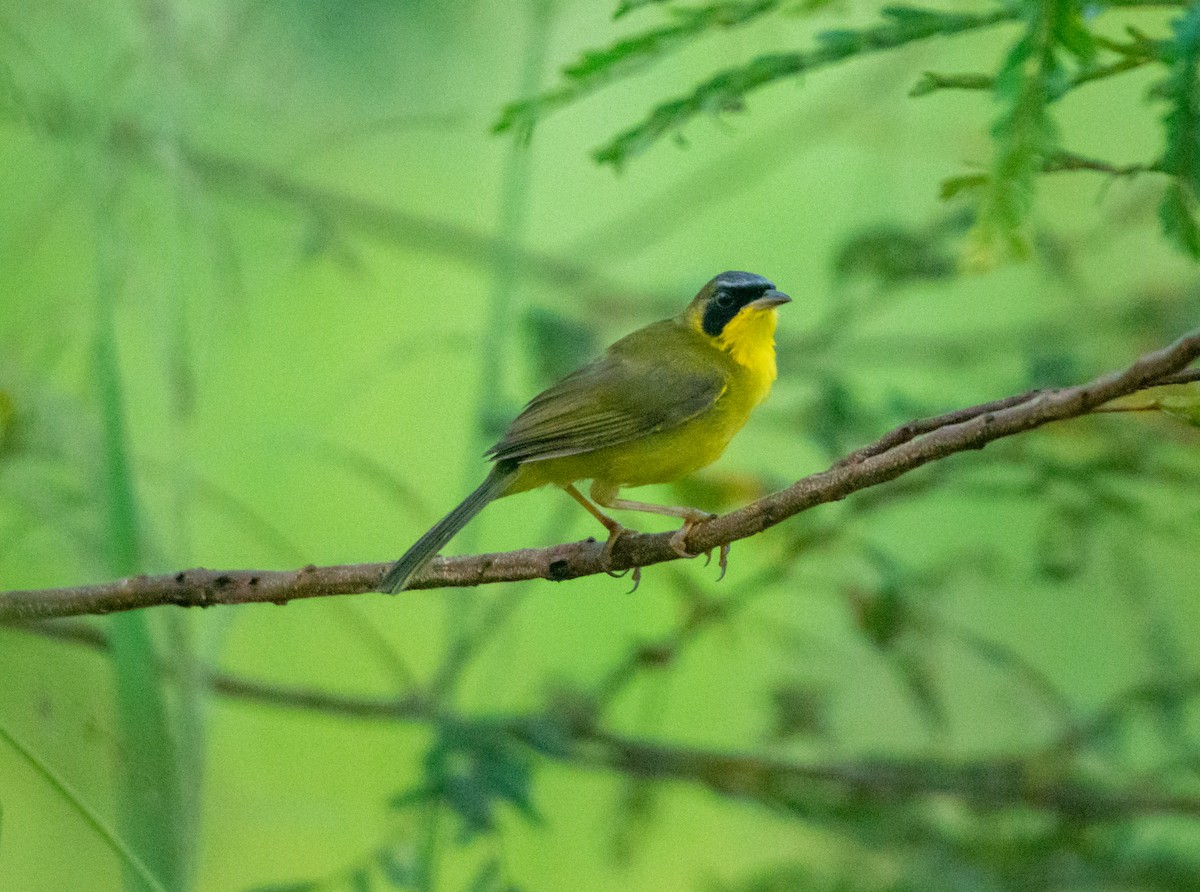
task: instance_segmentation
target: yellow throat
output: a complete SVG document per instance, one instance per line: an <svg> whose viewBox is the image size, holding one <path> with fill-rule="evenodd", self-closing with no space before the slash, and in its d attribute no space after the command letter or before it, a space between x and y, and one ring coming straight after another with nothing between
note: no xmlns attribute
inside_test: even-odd
<svg viewBox="0 0 1200 892"><path fill-rule="evenodd" d="M716 340L717 345L728 353L737 363L745 368L761 392L757 396L756 402L765 397L777 375L774 338L778 317L775 308L746 310L739 314L726 325Z"/></svg>

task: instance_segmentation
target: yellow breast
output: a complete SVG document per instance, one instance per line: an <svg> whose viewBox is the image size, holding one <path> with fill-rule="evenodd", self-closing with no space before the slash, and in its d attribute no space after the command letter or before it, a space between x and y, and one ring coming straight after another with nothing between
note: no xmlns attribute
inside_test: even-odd
<svg viewBox="0 0 1200 892"><path fill-rule="evenodd" d="M747 412L764 399L777 376L774 337L778 318L776 310L772 308L753 312L743 312L728 323L717 340L718 346L729 354L739 367L740 384L745 390L745 396L750 402Z"/></svg>

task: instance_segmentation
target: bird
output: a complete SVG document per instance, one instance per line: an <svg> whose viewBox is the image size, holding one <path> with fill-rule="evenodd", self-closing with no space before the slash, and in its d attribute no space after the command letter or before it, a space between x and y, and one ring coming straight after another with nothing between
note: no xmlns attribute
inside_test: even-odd
<svg viewBox="0 0 1200 892"><path fill-rule="evenodd" d="M421 537L386 571L378 590L397 594L484 507L498 498L556 484L598 520L609 533L602 556L606 569L617 539L631 531L600 509L630 510L677 517L684 522L669 544L681 557L695 557L685 548L689 531L714 515L696 508L654 504L620 498L621 488L674 481L715 461L769 391L777 375L774 337L780 306L792 300L765 277L744 271L726 271L709 280L681 313L632 332L609 346L606 351L533 398L485 454L494 464L483 483ZM574 484L590 479L589 500Z"/></svg>

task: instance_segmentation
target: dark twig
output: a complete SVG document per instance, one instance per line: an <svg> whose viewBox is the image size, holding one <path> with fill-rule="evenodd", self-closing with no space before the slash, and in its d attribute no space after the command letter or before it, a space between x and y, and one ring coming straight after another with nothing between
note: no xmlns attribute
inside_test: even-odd
<svg viewBox="0 0 1200 892"><path fill-rule="evenodd" d="M1064 151L1059 151L1044 160L1043 172L1050 173L1089 171L1107 174L1114 177L1130 177L1145 173L1166 173L1161 163L1145 164L1138 163L1121 165Z"/></svg>
<svg viewBox="0 0 1200 892"><path fill-rule="evenodd" d="M1083 820L1116 820L1147 814L1200 816L1200 798L1107 788L1075 780L1038 775L1031 765L1018 758L961 762L932 759L881 759L846 762L807 763L759 754L718 752L644 741L593 731L574 760L604 764L622 771L654 778L674 778L703 784L722 794L783 806L802 805L816 796L855 796L859 801L894 802L900 798L934 795L954 797L974 806L991 808L1021 806L1062 813Z"/></svg>

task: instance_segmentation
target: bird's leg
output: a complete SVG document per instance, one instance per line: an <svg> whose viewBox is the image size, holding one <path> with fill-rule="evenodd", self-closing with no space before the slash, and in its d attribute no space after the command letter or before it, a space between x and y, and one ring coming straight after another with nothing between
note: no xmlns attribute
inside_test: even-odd
<svg viewBox="0 0 1200 892"><path fill-rule="evenodd" d="M584 496L571 484L566 484L561 487L604 526L608 531L609 535L601 555L601 565L610 576L619 577L623 576L627 571L615 572L611 570L611 560L613 548L621 536L630 531L614 519L603 513L588 499ZM640 568L635 569L635 587L640 578Z"/></svg>
<svg viewBox="0 0 1200 892"><path fill-rule="evenodd" d="M632 510L681 518L685 524L670 538L670 544L673 550L682 557L689 558L697 556L687 550L686 543L687 536L697 524L715 518L714 514L690 507L660 505L618 498L618 487L610 484L594 481L590 489L591 498L598 504L606 508ZM727 554L727 547L723 547L720 562L723 570L725 565Z"/></svg>

